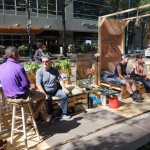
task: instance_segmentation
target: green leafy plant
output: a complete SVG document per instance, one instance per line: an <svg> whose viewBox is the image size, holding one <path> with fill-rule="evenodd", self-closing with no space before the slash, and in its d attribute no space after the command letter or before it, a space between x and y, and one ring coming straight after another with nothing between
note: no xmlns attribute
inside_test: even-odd
<svg viewBox="0 0 150 150"><path fill-rule="evenodd" d="M20 55L23 56L27 56L28 52L28 46L22 45L23 46L19 46L18 49Z"/></svg>
<svg viewBox="0 0 150 150"><path fill-rule="evenodd" d="M91 46L88 44L84 43L79 46L83 53L84 51L85 53L90 51L91 50Z"/></svg>
<svg viewBox="0 0 150 150"><path fill-rule="evenodd" d="M33 74L36 74L36 71L42 66L39 64L34 63L36 62L30 62L32 61L25 63L25 70Z"/></svg>
<svg viewBox="0 0 150 150"><path fill-rule="evenodd" d="M0 46L0 56L2 56L4 54L5 46L1 45Z"/></svg>
<svg viewBox="0 0 150 150"><path fill-rule="evenodd" d="M68 78L69 81L72 75L72 63L68 60L60 60L56 62L52 65L57 68L58 68L58 69L63 71L67 74Z"/></svg>
<svg viewBox="0 0 150 150"><path fill-rule="evenodd" d="M75 51L75 46L73 44L69 44L68 47L69 52L72 53Z"/></svg>

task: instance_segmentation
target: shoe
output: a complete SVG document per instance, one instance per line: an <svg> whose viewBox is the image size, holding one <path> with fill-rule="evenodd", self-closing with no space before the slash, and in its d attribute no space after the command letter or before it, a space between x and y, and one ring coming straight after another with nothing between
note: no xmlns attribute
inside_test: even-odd
<svg viewBox="0 0 150 150"><path fill-rule="evenodd" d="M59 120L60 119L67 120L71 118L69 115L58 115Z"/></svg>
<svg viewBox="0 0 150 150"><path fill-rule="evenodd" d="M132 98L134 102L137 98L136 94L133 94L132 97Z"/></svg>
<svg viewBox="0 0 150 150"><path fill-rule="evenodd" d="M54 123L54 121L58 119L58 116L56 115L52 115L52 116L49 121L49 123Z"/></svg>
<svg viewBox="0 0 150 150"><path fill-rule="evenodd" d="M26 125L29 126L33 125L33 122L31 118L28 118L26 121Z"/></svg>
<svg viewBox="0 0 150 150"><path fill-rule="evenodd" d="M141 100L145 99L138 94L133 94L132 97L133 101L139 100L143 101Z"/></svg>
<svg viewBox="0 0 150 150"><path fill-rule="evenodd" d="M135 100L132 100L139 103L140 103L144 102L143 101L139 99Z"/></svg>
<svg viewBox="0 0 150 150"><path fill-rule="evenodd" d="M37 122L41 122L41 123L45 121L43 118L42 114L40 112L37 118L35 118L36 123Z"/></svg>
<svg viewBox="0 0 150 150"><path fill-rule="evenodd" d="M136 94L137 99L141 100L145 99L142 97L138 94Z"/></svg>

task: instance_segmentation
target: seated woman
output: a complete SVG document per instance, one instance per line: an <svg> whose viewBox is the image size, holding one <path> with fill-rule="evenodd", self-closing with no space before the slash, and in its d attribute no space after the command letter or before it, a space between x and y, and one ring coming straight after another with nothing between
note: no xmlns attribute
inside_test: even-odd
<svg viewBox="0 0 150 150"><path fill-rule="evenodd" d="M134 61L132 66L133 68L133 72L132 70L131 77L136 81L141 81L139 82L143 83L144 86L146 91L150 97L150 79L148 79L145 72L144 71L144 64L145 64L142 60L142 56L138 54L136 57L135 61Z"/></svg>
<svg viewBox="0 0 150 150"><path fill-rule="evenodd" d="M127 75L126 70L127 64L129 59L129 55L125 54L123 55L122 56L122 61L117 64L115 70L114 75L115 79L125 85L126 85L127 89L127 90L132 98L133 100L134 101L139 102L141 103L143 99L138 93L136 89L135 81L130 79Z"/></svg>

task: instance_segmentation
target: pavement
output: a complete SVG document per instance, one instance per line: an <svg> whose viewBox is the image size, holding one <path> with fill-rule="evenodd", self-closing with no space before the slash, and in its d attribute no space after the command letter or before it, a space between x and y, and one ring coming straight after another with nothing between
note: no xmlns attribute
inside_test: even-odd
<svg viewBox="0 0 150 150"><path fill-rule="evenodd" d="M110 149L115 150L135 150L142 146L150 141L150 99L146 93L144 95L144 102L141 104L132 101L131 98L123 99L120 103L120 107L117 109L112 109L107 106L103 106L99 105L94 108L88 109L86 113L81 111L80 107L76 106L76 114L71 114L71 118L67 120L58 120L51 124L47 122L43 123L38 123L38 127L41 138L40 142L38 141L34 131L31 127L27 128L28 141L28 145L30 150L34 149L35 150L50 150L48 149L57 150L80 150L78 149L87 150L94 150L98 149L106 150ZM8 140L7 150L19 150L25 148L24 144L24 140L22 134L16 133L14 139L14 143L11 147L10 142L10 131L2 133L2 137ZM2 129L10 128L11 120L11 116L7 117L7 113L4 113ZM5 122L5 121L7 121L7 126Z"/></svg>

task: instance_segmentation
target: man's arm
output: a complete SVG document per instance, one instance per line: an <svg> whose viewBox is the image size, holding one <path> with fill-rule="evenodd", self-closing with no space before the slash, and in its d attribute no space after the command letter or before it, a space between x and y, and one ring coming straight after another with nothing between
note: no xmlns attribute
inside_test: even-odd
<svg viewBox="0 0 150 150"><path fill-rule="evenodd" d="M118 74L121 79L126 80L124 76L122 74L121 70L121 66L119 65L117 65L117 70Z"/></svg>
<svg viewBox="0 0 150 150"><path fill-rule="evenodd" d="M59 81L63 91L67 94L69 94L69 90L67 89L66 88L64 84L63 80L61 80Z"/></svg>
<svg viewBox="0 0 150 150"><path fill-rule="evenodd" d="M27 89L27 91L30 87L30 83L28 79L25 71L24 68L21 68L19 72L20 82L21 82L21 86Z"/></svg>
<svg viewBox="0 0 150 150"><path fill-rule="evenodd" d="M37 70L36 75L36 85L38 88L38 90L46 95L46 99L48 99L48 96L45 92L41 84L42 82L42 72L39 70Z"/></svg>

